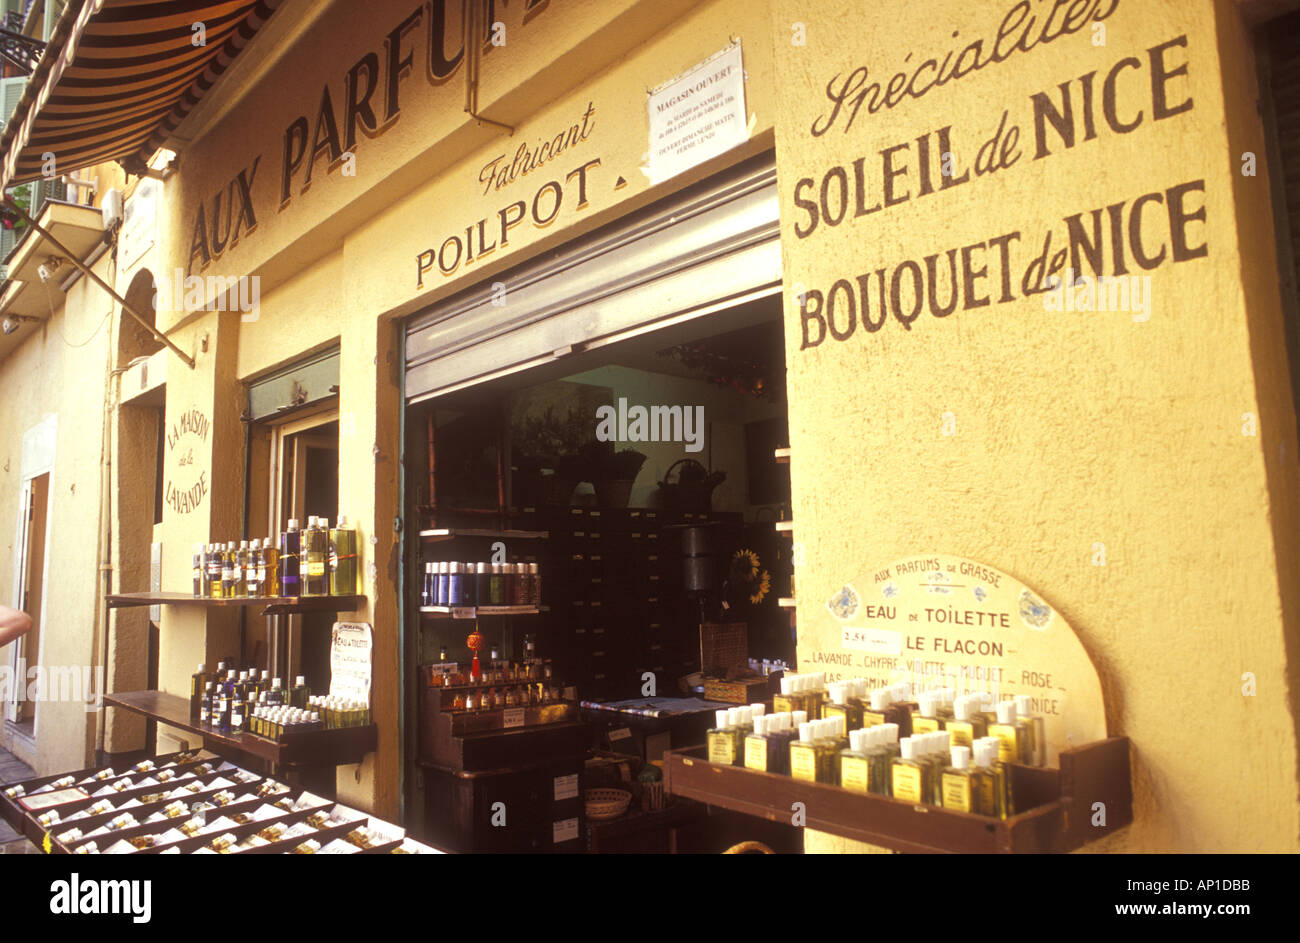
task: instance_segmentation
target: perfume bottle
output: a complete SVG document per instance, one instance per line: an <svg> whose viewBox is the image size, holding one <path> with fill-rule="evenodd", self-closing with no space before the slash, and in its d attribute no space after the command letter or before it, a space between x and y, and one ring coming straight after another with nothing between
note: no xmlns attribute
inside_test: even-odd
<svg viewBox="0 0 1300 943"><path fill-rule="evenodd" d="M870 727L886 723L888 718L886 713L890 705L890 690L883 688L871 690L869 710L863 712L862 726Z"/></svg>
<svg viewBox="0 0 1300 943"><path fill-rule="evenodd" d="M806 699L796 690L797 675L785 674L780 680L780 694L774 695L773 702L774 713L791 713L797 710L805 710Z"/></svg>
<svg viewBox="0 0 1300 943"><path fill-rule="evenodd" d="M945 729L949 732L952 744L965 746L973 748L974 741L987 735L987 727L982 716L978 713L979 695L964 695L954 700L954 718L946 723Z"/></svg>
<svg viewBox="0 0 1300 943"><path fill-rule="evenodd" d="M942 789L942 777L944 770L948 767L951 756L951 752L949 734L945 731L937 731L928 735L930 756L932 762L934 766L933 779L935 793L932 804L943 806Z"/></svg>
<svg viewBox="0 0 1300 943"><path fill-rule="evenodd" d="M1037 767L1046 766L1046 749L1045 720L1042 715L1032 713L1031 707L1032 703L1030 696L1026 695L1015 696L1018 717L1024 720L1028 727L1028 747L1022 750L1023 763Z"/></svg>
<svg viewBox="0 0 1300 943"><path fill-rule="evenodd" d="M197 672L192 675L191 684L190 707L190 717L191 721L199 719L202 713L202 702L207 689L207 676L205 664L199 664Z"/></svg>
<svg viewBox="0 0 1300 943"><path fill-rule="evenodd" d="M319 596L328 595L328 535L324 518L310 517L308 527L303 533L302 565L303 596Z"/></svg>
<svg viewBox="0 0 1300 943"><path fill-rule="evenodd" d="M353 595L357 593L358 560L357 534L345 515L340 515L336 527L328 532L329 574L329 595Z"/></svg>
<svg viewBox="0 0 1300 943"><path fill-rule="evenodd" d="M937 691L921 692L918 698L919 709L912 717L912 735L934 733L940 729L943 725L937 715L938 704L941 696Z"/></svg>
<svg viewBox="0 0 1300 943"><path fill-rule="evenodd" d="M973 780L972 772L969 768L970 748L963 745L951 747L951 765L944 769L942 776L941 795L943 808L969 813L979 813L978 790Z"/></svg>
<svg viewBox="0 0 1300 943"><path fill-rule="evenodd" d="M897 725L883 724L865 729L865 749L868 765L868 789L870 793L888 796L892 794L892 764L899 751L897 740Z"/></svg>
<svg viewBox="0 0 1300 943"><path fill-rule="evenodd" d="M206 726L210 724L211 718L212 702L215 686L213 682L207 682L200 698L200 707L199 722L201 726Z"/></svg>
<svg viewBox="0 0 1300 943"><path fill-rule="evenodd" d="M867 744L875 728L868 729L855 729L849 733L850 748L839 751L839 781L841 786L850 791L862 794L869 793L870 767L870 758L867 752Z"/></svg>
<svg viewBox="0 0 1300 943"><path fill-rule="evenodd" d="M826 677L824 671L805 676L805 692L807 699L805 709L811 718L822 718L822 706L829 700L826 685Z"/></svg>
<svg viewBox="0 0 1300 943"><path fill-rule="evenodd" d="M236 598L246 598L248 594L248 589L245 577L246 573L248 550L248 541L243 539L231 554L232 595Z"/></svg>
<svg viewBox="0 0 1300 943"><path fill-rule="evenodd" d="M989 727L989 735L998 738L1000 742L999 760L1004 763L1010 762L1019 763L1023 762L1023 747L1030 735L1029 725L1024 721L1017 718L1015 701L999 701L996 710L998 722Z"/></svg>
<svg viewBox="0 0 1300 943"><path fill-rule="evenodd" d="M263 596L264 592L261 579L264 569L260 566L261 560L261 540L256 538L249 542L249 547L245 559L245 576L246 592L248 596L254 598Z"/></svg>
<svg viewBox="0 0 1300 943"><path fill-rule="evenodd" d="M775 724L775 714L771 717L755 717L753 731L744 738L744 764L745 768L766 772L778 772L772 767L775 751L768 749L771 738L767 731L769 723Z"/></svg>
<svg viewBox="0 0 1300 943"><path fill-rule="evenodd" d="M791 712L770 715L765 725L770 735L769 750L776 752L776 758L769 763L773 771L789 776L789 748L791 743L798 738L798 730Z"/></svg>
<svg viewBox="0 0 1300 943"><path fill-rule="evenodd" d="M206 585L207 589L205 595L211 598L221 598L222 590L222 558L219 544L211 543L207 545L205 561L207 573Z"/></svg>
<svg viewBox="0 0 1300 943"><path fill-rule="evenodd" d="M815 725L812 721L799 724L799 740L791 742L789 753L791 778L814 783L818 780L818 751L816 741Z"/></svg>
<svg viewBox="0 0 1300 943"><path fill-rule="evenodd" d="M279 594L279 575L278 560L279 552L272 538L268 536L262 541L261 558L259 564L259 578L265 595L272 596Z"/></svg>
<svg viewBox="0 0 1300 943"><path fill-rule="evenodd" d="M1011 814L1012 806L1008 771L1005 764L997 759L1001 742L995 737L986 737L976 742L976 762L982 777L980 784L980 803L983 810L983 814L1005 819Z"/></svg>
<svg viewBox="0 0 1300 943"><path fill-rule="evenodd" d="M917 742L914 737L904 737L899 742L901 755L893 760L891 768L892 795L898 799L916 804L930 804L934 791L931 779L933 772L933 765L922 759L918 759L916 752Z"/></svg>
<svg viewBox="0 0 1300 943"><path fill-rule="evenodd" d="M715 713L715 727L707 730L706 735L709 762L724 765L735 765L737 758L738 732L731 722L732 718L732 709L717 709Z"/></svg>
<svg viewBox="0 0 1300 943"><path fill-rule="evenodd" d="M193 596L200 599L204 594L203 590L205 569L204 548L202 543L194 543L193 548L192 577L193 581Z"/></svg>
<svg viewBox="0 0 1300 943"><path fill-rule="evenodd" d="M234 598L234 557L236 550L234 543L227 543L222 545L222 571L221 580L222 584L220 598Z"/></svg>
<svg viewBox="0 0 1300 943"><path fill-rule="evenodd" d="M857 730L863 726L863 711L860 705L851 703L850 696L851 685L847 682L832 682L829 687L830 700L822 706L822 718L838 718L843 720L845 730Z"/></svg>
<svg viewBox="0 0 1300 943"><path fill-rule="evenodd" d="M287 531L280 535L279 556L280 595L286 597L297 597L301 595L300 568L301 536L298 519L289 519L287 523Z"/></svg>
<svg viewBox="0 0 1300 943"><path fill-rule="evenodd" d="M310 697L310 690L305 681L305 676L296 676L295 684L290 692L289 705L296 708L305 709L308 705L308 701Z"/></svg>

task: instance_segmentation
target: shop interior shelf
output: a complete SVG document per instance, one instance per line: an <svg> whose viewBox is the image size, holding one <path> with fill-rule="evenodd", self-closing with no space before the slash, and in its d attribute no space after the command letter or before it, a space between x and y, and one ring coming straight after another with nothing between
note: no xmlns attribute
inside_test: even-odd
<svg viewBox="0 0 1300 943"><path fill-rule="evenodd" d="M419 531L419 535L422 541L431 542L436 542L465 537L493 538L506 539L546 539L550 532L504 529L478 528L433 528Z"/></svg>
<svg viewBox="0 0 1300 943"><path fill-rule="evenodd" d="M708 762L705 746L669 751L665 756L665 789L674 794L771 821L790 824L795 802L802 802L808 828L906 853L946 852L963 853L1058 853L1071 851L1105 836L1133 822L1129 738L1113 737L1061 752L1059 769L1011 765L1013 793L1026 811L1002 820L925 805L913 805L881 795L863 795L828 784L803 782L790 777ZM1104 806L1104 825L1093 824L1101 819L1098 802Z"/></svg>
<svg viewBox="0 0 1300 943"><path fill-rule="evenodd" d="M220 754L232 751L254 756L280 766L333 766L361 762L364 756L377 749L377 727L373 725L309 731L290 734L282 741L276 742L247 733L231 735L219 732L190 719L188 699L160 691L137 691L104 695L104 705L127 709L199 736L207 749Z"/></svg>
<svg viewBox="0 0 1300 943"><path fill-rule="evenodd" d="M544 606L486 606L474 607L422 606L419 610L422 615L432 618L473 619L482 616L495 616L526 615L549 611L549 607Z"/></svg>
<svg viewBox="0 0 1300 943"><path fill-rule="evenodd" d="M327 595L323 596L211 598L207 597L195 597L190 594L171 592L108 594L105 598L108 608L116 608L161 605L173 605L215 608L261 606L264 614L269 615L322 611L345 612L363 608L366 602L365 595Z"/></svg>

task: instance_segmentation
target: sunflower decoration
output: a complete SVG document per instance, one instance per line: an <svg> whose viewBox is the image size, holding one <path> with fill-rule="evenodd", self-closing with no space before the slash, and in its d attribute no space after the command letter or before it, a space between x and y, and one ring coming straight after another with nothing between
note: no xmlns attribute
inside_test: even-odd
<svg viewBox="0 0 1300 943"><path fill-rule="evenodd" d="M759 605L769 593L771 588L771 575L767 570L762 568L760 558L753 550L741 549L732 554L730 576L732 584L746 596L751 604Z"/></svg>

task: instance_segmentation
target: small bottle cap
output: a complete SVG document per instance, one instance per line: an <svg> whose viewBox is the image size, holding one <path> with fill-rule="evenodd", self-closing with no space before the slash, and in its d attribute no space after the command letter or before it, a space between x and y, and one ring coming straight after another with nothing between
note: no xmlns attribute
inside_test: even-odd
<svg viewBox="0 0 1300 943"><path fill-rule="evenodd" d="M256 538L250 542L250 550L261 550L261 540Z"/></svg>
<svg viewBox="0 0 1300 943"><path fill-rule="evenodd" d="M874 689L870 695L870 705L873 712L883 712L889 705L890 690L886 689Z"/></svg>
<svg viewBox="0 0 1300 943"><path fill-rule="evenodd" d="M797 710L792 712L791 717L792 724L796 729L807 721L807 712L805 711Z"/></svg>
<svg viewBox="0 0 1300 943"><path fill-rule="evenodd" d="M964 696L955 699L953 707L954 715L955 719L961 721L969 721L971 716L972 708L972 704L970 696Z"/></svg>
<svg viewBox="0 0 1300 943"><path fill-rule="evenodd" d="M768 718L761 716L753 717L753 735L762 737L766 732L766 722Z"/></svg>
<svg viewBox="0 0 1300 943"><path fill-rule="evenodd" d="M540 567L538 563L535 562L528 564L528 571L530 575L535 575L540 573Z"/></svg>
<svg viewBox="0 0 1300 943"><path fill-rule="evenodd" d="M854 752L865 752L865 730L854 730L849 733L850 749Z"/></svg>
<svg viewBox="0 0 1300 943"><path fill-rule="evenodd" d="M792 676L786 675L780 679L780 691L783 696L787 696L793 694L793 680Z"/></svg>
<svg viewBox="0 0 1300 943"><path fill-rule="evenodd" d="M918 697L919 710L921 715L927 717L934 717L936 708L935 703L936 699L933 693L929 692L923 692Z"/></svg>
<svg viewBox="0 0 1300 943"><path fill-rule="evenodd" d="M291 517L288 521L288 531L295 532L299 530L299 520Z"/></svg>
<svg viewBox="0 0 1300 943"><path fill-rule="evenodd" d="M729 709L720 709L715 711L716 725L717 729L726 729L729 725Z"/></svg>
<svg viewBox="0 0 1300 943"><path fill-rule="evenodd" d="M296 679L295 685L299 687L305 686L305 676L297 676Z"/></svg>
<svg viewBox="0 0 1300 943"><path fill-rule="evenodd" d="M813 741L815 737L814 724L809 722L804 722L799 724L799 736L800 742L809 743Z"/></svg>
<svg viewBox="0 0 1300 943"><path fill-rule="evenodd" d="M765 715L765 704L760 703L749 704L749 707L753 717L757 718Z"/></svg>
<svg viewBox="0 0 1300 943"><path fill-rule="evenodd" d="M960 770L968 768L971 752L969 747L961 745L951 747L951 758L953 767Z"/></svg>
<svg viewBox="0 0 1300 943"><path fill-rule="evenodd" d="M336 529L350 529L346 515L340 515L337 522Z"/></svg>
<svg viewBox="0 0 1300 943"><path fill-rule="evenodd" d="M900 738L899 744L902 758L908 760L914 760L916 756L915 743L915 738L909 737Z"/></svg>
<svg viewBox="0 0 1300 943"><path fill-rule="evenodd" d="M1017 718L1016 705L1014 701L1007 700L998 702L996 709L998 723L1006 725L1015 723Z"/></svg>
<svg viewBox="0 0 1300 943"><path fill-rule="evenodd" d="M951 739L951 734L946 730L941 730L934 733L935 741L939 746L939 751L946 755L950 749Z"/></svg>
<svg viewBox="0 0 1300 943"><path fill-rule="evenodd" d="M1029 695L1018 695L1013 699L1016 705L1018 717L1025 718L1029 716L1031 712L1030 710L1031 700Z"/></svg>
<svg viewBox="0 0 1300 943"><path fill-rule="evenodd" d="M475 565L475 572L478 574L488 574L488 566L485 562L480 562Z"/></svg>
<svg viewBox="0 0 1300 943"><path fill-rule="evenodd" d="M894 723L887 723L879 726L883 732L883 743L886 745L891 745L899 742L899 726Z"/></svg>
<svg viewBox="0 0 1300 943"><path fill-rule="evenodd" d="M741 725L741 715L739 709L735 708L728 709L728 726L733 727L737 727Z"/></svg>
<svg viewBox="0 0 1300 943"><path fill-rule="evenodd" d="M848 693L846 689L846 685L837 682L832 684L831 691L831 696L832 700L835 704L843 706L847 703L847 699Z"/></svg>
<svg viewBox="0 0 1300 943"><path fill-rule="evenodd" d="M206 664L201 662L198 666L198 670L197 673L202 674L206 672Z"/></svg>

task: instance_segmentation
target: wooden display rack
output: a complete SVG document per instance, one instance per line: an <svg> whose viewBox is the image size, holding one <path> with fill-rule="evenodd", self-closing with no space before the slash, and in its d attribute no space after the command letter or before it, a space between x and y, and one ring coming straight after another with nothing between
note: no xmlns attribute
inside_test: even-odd
<svg viewBox="0 0 1300 943"><path fill-rule="evenodd" d="M783 824L790 824L795 802L803 803L808 828L906 853L1060 853L1072 851L1130 824L1133 818L1128 737L1114 737L1060 752L1060 769L1011 765L1013 794L1026 809L1004 820L926 805L914 805L885 796L860 794L832 785L796 780L788 776L711 763L703 746L665 753L665 789L673 794ZM1093 826L1098 802L1104 805L1105 825Z"/></svg>

